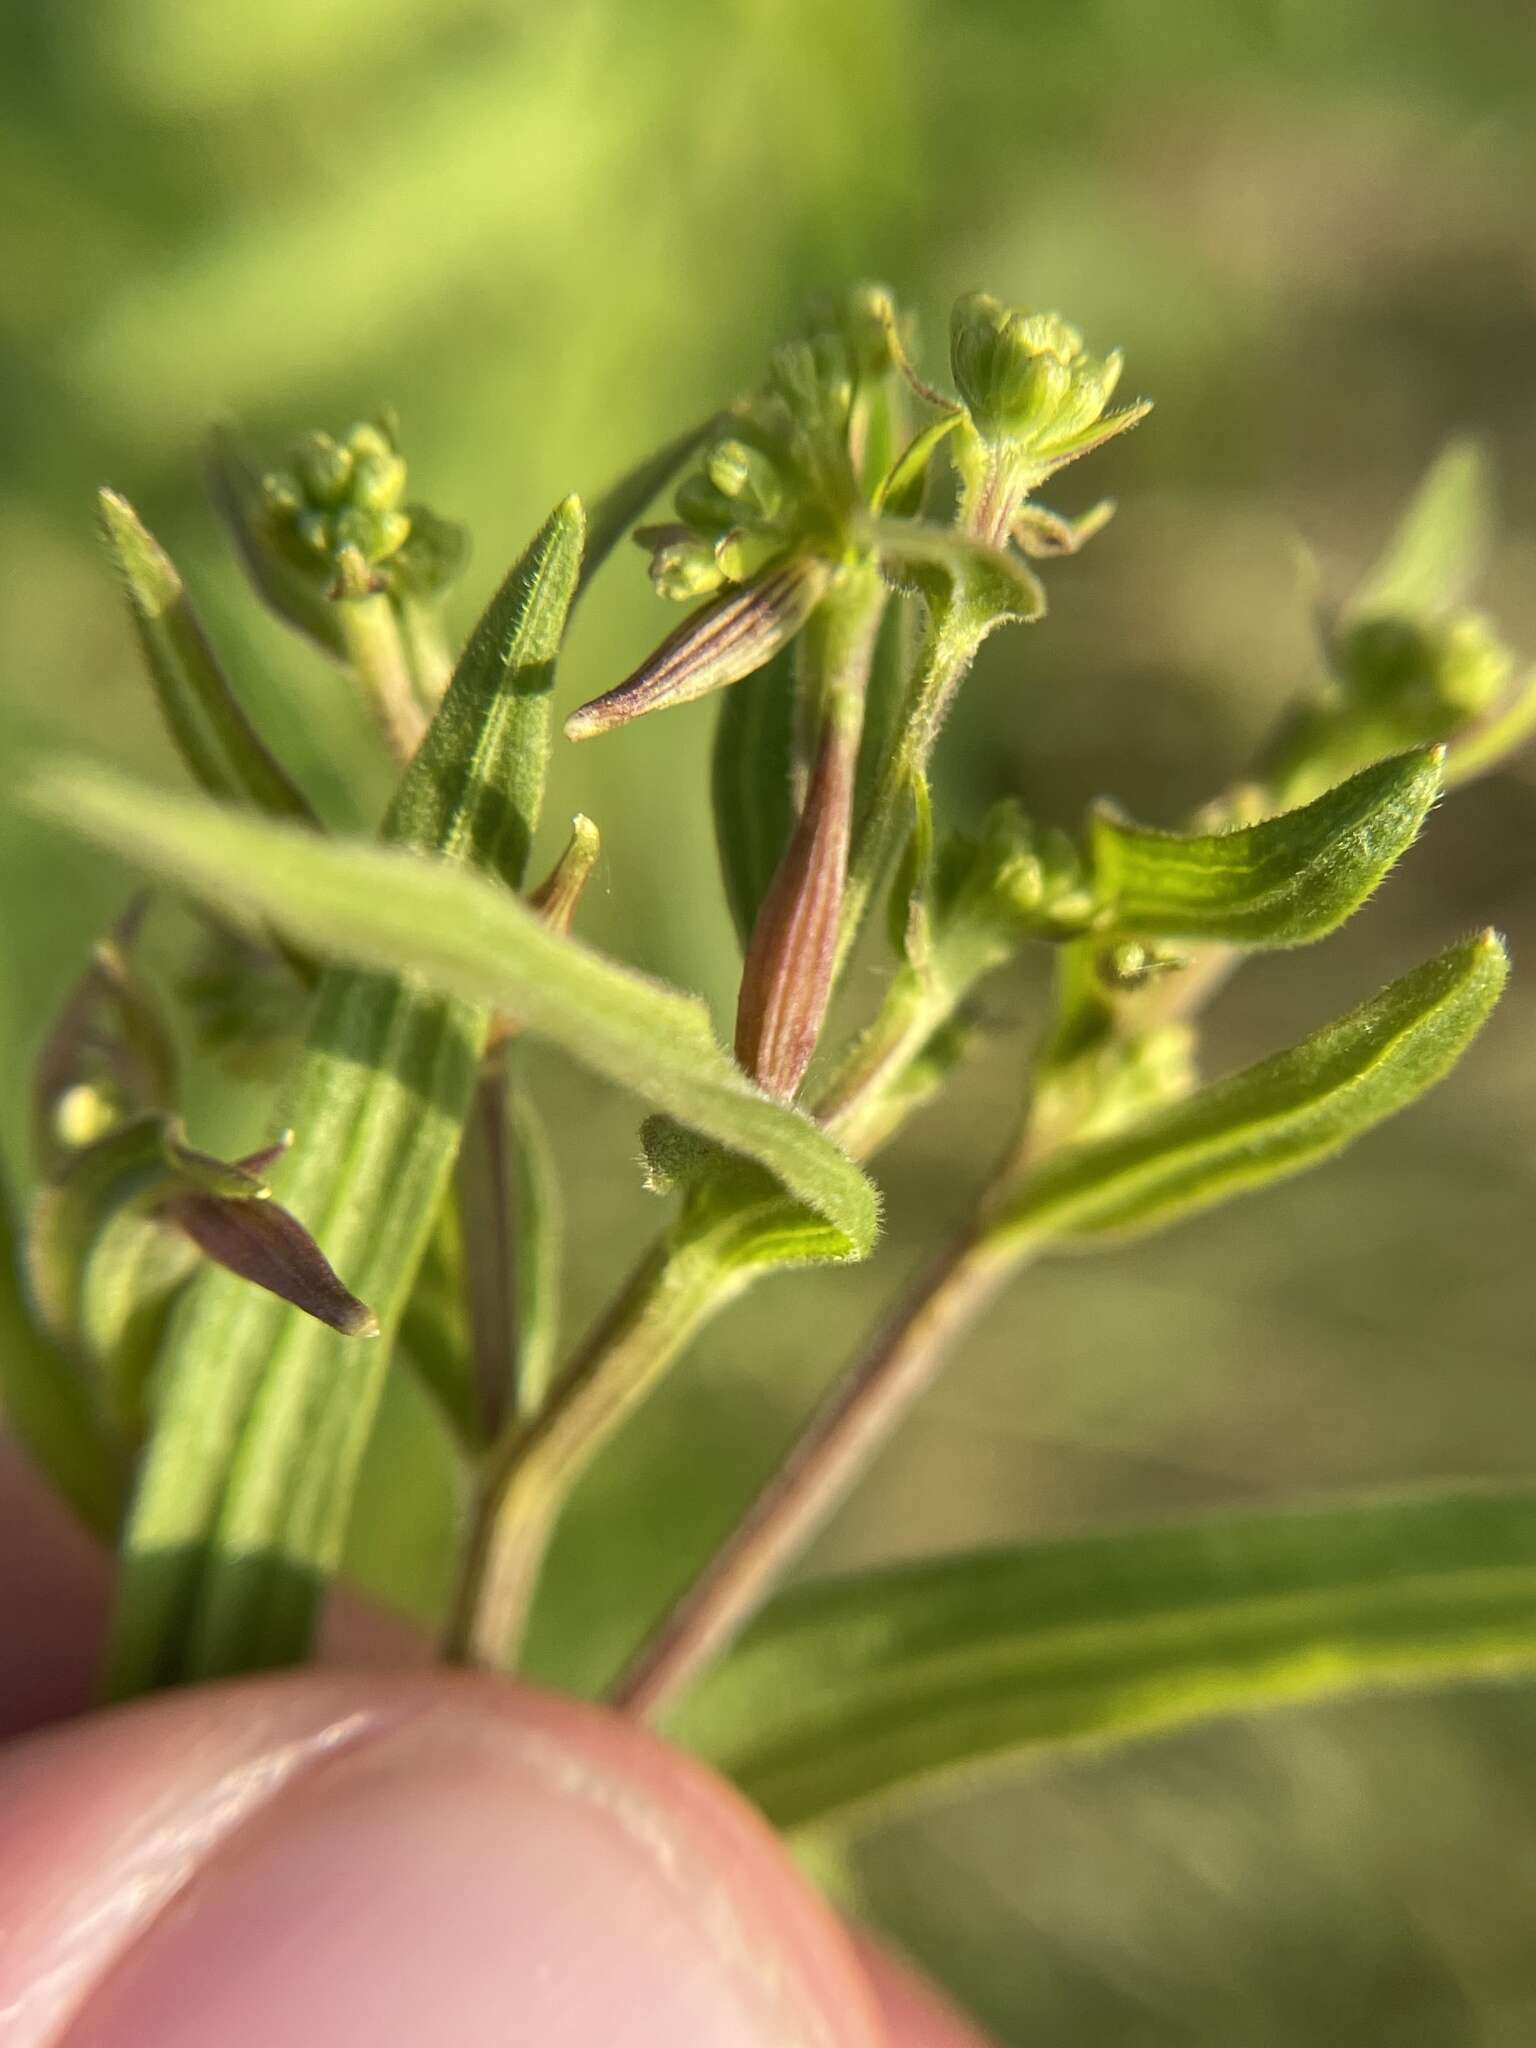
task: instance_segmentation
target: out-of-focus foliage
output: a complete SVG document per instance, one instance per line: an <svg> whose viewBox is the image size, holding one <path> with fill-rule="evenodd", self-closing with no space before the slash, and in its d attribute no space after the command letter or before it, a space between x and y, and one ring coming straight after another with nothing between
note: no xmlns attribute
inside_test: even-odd
<svg viewBox="0 0 1536 2048"><path fill-rule="evenodd" d="M196 476L209 417L229 413L273 455L303 426L401 408L422 493L476 536L449 608L464 628L547 505L688 423L755 372L761 334L788 327L808 293L853 274L886 277L936 325L951 295L982 280L1124 346L1158 413L1059 497L1067 514L1112 489L1121 511L1087 555L1053 570L1049 621L986 650L937 761L952 816L975 821L1001 796L1064 826L1107 789L1141 822L1169 827L1241 771L1273 713L1318 674L1313 605L1346 600L1413 482L1449 434L1477 431L1495 451L1503 538L1482 597L1514 646L1536 646L1536 270L1530 261L1536 13L1505 0L1085 0L1055 9L1002 0L580 0L550 9L497 0L279 0L250 11L180 0L101 0L94 8L13 8L0 23L0 740L47 736L174 776L92 528L96 486L125 490L169 550L263 728L322 813L337 815L340 755L366 758L373 736L328 666L258 612L216 550ZM1532 992L1519 971L1536 927L1536 795L1519 767L1456 796L1342 950L1248 970L1212 1015L1222 1066L1294 1040L1474 921L1509 930L1517 976L1479 1056L1425 1107L1319 1178L1095 1266L1041 1269L997 1313L822 1551L839 1563L1425 1477L1524 1478L1536 1437L1529 1241L1536 1180ZM1155 1744L875 1838L858 1872L870 1906L1018 2039L1163 2044L1525 2044L1536 2012L1533 1694L1333 1708ZM858 1276L804 1276L730 1317L598 1472L562 1541L536 1650L546 1671L580 1683L599 1677L761 1473L826 1361L971 1193L1005 1115L1040 992L1018 979L993 987L944 1133L918 1122L890 1156L887 1256ZM555 762L544 867L579 789L606 849L583 919L590 936L725 1005L736 951L712 853L707 765L713 709L697 705ZM0 1051L13 1078L129 886L98 861L0 810ZM434 1419L403 1378L386 1402L352 1550L364 1578L408 1601L439 1591L452 1483ZM572 1206L570 1326L651 1222L634 1198L632 1106L536 1055ZM610 567L572 642L562 709L613 684L670 622L635 560ZM259 1088L236 1116L208 1084L198 1137L230 1155L267 1137ZM16 1192L26 1169L22 1088L0 1099L0 1140ZM601 1582L579 1567L599 1515L633 1532Z"/></svg>

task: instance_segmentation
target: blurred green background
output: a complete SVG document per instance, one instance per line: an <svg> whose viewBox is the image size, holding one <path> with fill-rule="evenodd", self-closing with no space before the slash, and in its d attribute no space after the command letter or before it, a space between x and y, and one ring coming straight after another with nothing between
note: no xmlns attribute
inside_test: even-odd
<svg viewBox="0 0 1536 2048"><path fill-rule="evenodd" d="M916 308L938 371L949 297L972 284L1068 314L1159 407L1149 425L1063 483L1066 510L1112 489L1121 515L1086 557L1051 571L1051 619L991 644L942 749L943 802L961 820L1005 790L1066 825L1101 790L1167 824L1240 770L1265 722L1314 668L1296 536L1316 545L1327 588L1345 588L1445 435L1477 430L1496 454L1505 524L1485 598L1514 644L1536 656L1535 9L1515 0L564 0L556 7L497 0L104 0L4 11L0 35L0 742L65 741L177 779L91 531L91 490L109 480L133 496L176 554L273 739L322 801L369 740L337 681L244 594L200 495L200 442L210 416L233 413L270 443L395 402L422 492L477 536L459 626L557 495L587 490L740 386L812 291L879 276ZM818 1566L1422 1477L1526 1477L1531 1466L1536 979L1536 797L1526 762L1451 799L1377 905L1335 942L1248 969L1212 1014L1214 1067L1287 1042L1476 922L1511 934L1517 981L1486 1041L1443 1091L1326 1173L1092 1266L1049 1266L1014 1289L819 1549ZM1104 2044L1528 2044L1536 2030L1536 1695L1511 1687L1278 1715L1036 1771L1012 1789L870 1836L857 1860L867 1906L1008 2040ZM820 1384L977 1188L1016 1087L1038 985L1027 973L990 989L984 1053L884 1164L891 1230L870 1268L773 1282L722 1322L596 1472L561 1538L535 1647L542 1671L591 1686L728 1519ZM586 935L730 1008L735 956L713 864L704 773L711 709L698 705L559 758L549 841L578 800L606 837ZM0 1145L21 1181L25 1063L46 1018L130 878L0 812ZM660 1218L637 1184L634 1104L543 1058L537 1070L570 1177L573 1330ZM386 1407L352 1550L368 1584L421 1606L441 1587L453 1496L440 1442L405 1384ZM578 628L563 684L571 703L607 686L667 624L634 557L611 566Z"/></svg>

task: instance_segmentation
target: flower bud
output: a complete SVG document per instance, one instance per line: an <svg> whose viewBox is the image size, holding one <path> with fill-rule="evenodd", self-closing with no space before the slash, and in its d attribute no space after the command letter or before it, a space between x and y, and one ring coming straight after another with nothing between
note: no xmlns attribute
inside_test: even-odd
<svg viewBox="0 0 1536 2048"><path fill-rule="evenodd" d="M569 932L582 896L599 857L601 843L598 829L590 818L578 812L573 818L567 846L547 878L527 899L528 905L547 927L563 934Z"/></svg>
<svg viewBox="0 0 1536 2048"><path fill-rule="evenodd" d="M565 733L572 741L590 738L648 712L687 702L757 671L800 630L828 588L833 572L830 565L814 557L797 555L768 570L745 588L732 589L691 616L623 683L577 710L566 720Z"/></svg>
<svg viewBox="0 0 1536 2048"><path fill-rule="evenodd" d="M1106 408L1120 378L1124 361L1117 351L1102 359L1087 354L1081 333L1054 313L1026 315L1009 309L988 294L970 293L956 302L951 323L951 360L954 379L980 440L1030 458L1039 477L1128 427L1145 414L1146 406L1134 407L1106 418Z"/></svg>
<svg viewBox="0 0 1536 2048"><path fill-rule="evenodd" d="M809 1065L827 1009L837 959L840 918L846 876L858 733L835 717L827 722L800 818L757 916L747 951L738 1001L735 1046L738 1062L768 1093L789 1101L795 1095Z"/></svg>

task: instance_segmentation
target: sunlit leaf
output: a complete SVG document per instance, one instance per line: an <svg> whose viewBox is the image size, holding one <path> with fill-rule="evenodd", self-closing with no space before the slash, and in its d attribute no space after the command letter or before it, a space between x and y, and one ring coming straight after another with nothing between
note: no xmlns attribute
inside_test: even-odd
<svg viewBox="0 0 1536 2048"><path fill-rule="evenodd" d="M1427 749L1379 762L1296 810L1224 833L1183 835L1137 827L1104 805L1091 818L1095 881L1106 912L1118 930L1145 936L1225 941L1244 946L1283 947L1310 942L1330 932L1357 910L1416 836L1440 785L1443 749Z"/></svg>
<svg viewBox="0 0 1536 2048"><path fill-rule="evenodd" d="M774 1601L723 1665L686 1700L668 1730L729 1774L778 1826L794 1829L864 1821L893 1806L959 1789L979 1774L1057 1754L1062 1746L1127 1741L1198 1719L1369 1690L1536 1669L1536 1494L1465 1491L1235 1517L946 1558L802 1586Z"/></svg>
<svg viewBox="0 0 1536 2048"><path fill-rule="evenodd" d="M1495 934L1484 933L1449 949L1291 1049L1146 1116L1113 1136L1069 1146L1026 1175L992 1217L989 1234L998 1245L1083 1243L1109 1235L1144 1233L1250 1189L1287 1177L1333 1154L1413 1101L1448 1072L1487 1020L1508 975L1508 957Z"/></svg>
<svg viewBox="0 0 1536 2048"><path fill-rule="evenodd" d="M240 800L270 815L314 822L308 803L260 739L216 659L172 562L123 497L104 489L99 498L103 531L121 576L147 666L170 734L195 780L212 795Z"/></svg>
<svg viewBox="0 0 1536 2048"><path fill-rule="evenodd" d="M874 1191L859 1171L807 1116L765 1097L715 1041L703 1003L641 976L572 939L551 932L520 901L476 875L391 848L329 842L187 800L147 799L138 785L94 767L70 766L38 771L30 800L53 817L206 898L266 919L318 950L356 961L407 967L429 987L508 1010L523 1025L733 1151L758 1161L841 1234L848 1255L861 1256L873 1243L878 1215Z"/></svg>
<svg viewBox="0 0 1536 2048"><path fill-rule="evenodd" d="M308 1646L318 1605L341 1548L353 1485L383 1384L388 1344L357 1347L228 1275L199 1280L175 1318L158 1370L163 1393L128 1536L110 1676L116 1692L296 1660ZM325 973L284 1110L297 1142L272 1175L275 1194L305 1223L350 1286L372 1305L388 1338L397 1324L448 1183L488 1021L486 1001L428 992L403 976L398 946L373 959L374 973L339 965ZM580 506L560 506L498 591L459 662L452 685L384 824L394 849L366 849L369 858L470 882L463 868L478 864L518 881L541 798L554 662L582 550ZM275 899L293 886L269 861L271 847L243 846L234 859L252 881L264 868ZM238 818L206 807L190 835L211 850L217 831ZM227 871L208 897L224 913L240 910L237 876ZM272 827L285 847L323 844L298 828ZM172 815L159 794L137 801L141 815ZM436 870L403 847L437 853Z"/></svg>

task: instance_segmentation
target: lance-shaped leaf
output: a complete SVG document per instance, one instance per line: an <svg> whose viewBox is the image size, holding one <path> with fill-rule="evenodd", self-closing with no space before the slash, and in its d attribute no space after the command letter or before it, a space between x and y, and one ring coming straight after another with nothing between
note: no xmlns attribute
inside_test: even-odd
<svg viewBox="0 0 1536 2048"><path fill-rule="evenodd" d="M109 1677L116 1692L296 1660L306 1652L323 1590L339 1556L356 1475L382 1390L388 1344L354 1346L225 1274L200 1278L176 1315L158 1365L159 1408L128 1534ZM275 1194L301 1218L392 1337L447 1188L488 1025L487 1001L423 989L397 944L369 957L374 973L340 965L324 974L285 1109L298 1140L272 1176ZM449 693L404 779L384 828L396 851L365 850L388 867L425 865L400 845L436 852L439 872L464 885L471 863L518 880L541 798L553 667L581 556L581 507L571 500L556 510L495 595L460 659ZM209 896L225 915L240 911L233 869L261 865L273 850L245 843ZM193 837L239 824L238 815L204 807ZM261 822L284 846L322 843L315 834ZM135 807L168 815L159 792ZM271 892L274 900L294 888L291 875Z"/></svg>
<svg viewBox="0 0 1536 2048"><path fill-rule="evenodd" d="M1430 748L1388 759L1365 769L1306 805L1273 818L1222 833L1182 835L1136 827L1108 805L1096 808L1091 823L1095 885L1105 914L1118 931L1145 936L1220 941L1255 947L1286 947L1311 942L1335 929L1361 906L1416 837L1440 784L1445 749Z"/></svg>
<svg viewBox="0 0 1536 2048"><path fill-rule="evenodd" d="M1222 1519L941 1559L807 1585L780 1597L675 1715L669 1731L725 1771L780 1828L859 1823L890 1807L960 1789L981 1774L1058 1755L1062 1746L1124 1742L1199 1719L1363 1691L1536 1670L1536 1491L1425 1494Z"/></svg>
<svg viewBox="0 0 1536 2048"><path fill-rule="evenodd" d="M314 822L310 806L260 739L218 663L173 564L124 498L105 489L99 498L103 530L123 580L136 630L168 730L194 779L212 795L241 801L271 815Z"/></svg>
<svg viewBox="0 0 1536 2048"><path fill-rule="evenodd" d="M1450 442L1432 464L1381 556L1349 600L1345 616L1350 620L1392 617L1424 622L1443 617L1465 601L1487 562L1493 522L1491 485L1486 454L1475 440L1461 439Z"/></svg>
<svg viewBox="0 0 1536 2048"><path fill-rule="evenodd" d="M1249 1189L1289 1176L1327 1157L1408 1105L1449 1071L1486 1021L1507 979L1508 958L1496 934L1486 932L1447 950L1295 1047L1151 1114L1114 1136L1066 1147L1024 1178L993 1214L989 1235L996 1246L1071 1245L1152 1230Z"/></svg>
<svg viewBox="0 0 1536 2048"><path fill-rule="evenodd" d="M727 900L743 948L748 943L759 910L796 824L791 785L795 712L794 650L785 647L759 672L741 681L723 696L716 728L712 760L712 795L716 843Z"/></svg>
<svg viewBox="0 0 1536 2048"><path fill-rule="evenodd" d="M525 905L477 875L395 849L330 841L157 792L151 804L141 786L96 766L81 764L38 770L28 796L36 809L195 893L278 924L320 950L361 963L394 963L433 988L510 1011L524 1026L722 1145L757 1161L806 1205L830 1221L848 1256L863 1256L873 1245L878 1215L874 1190L852 1162L804 1114L769 1099L744 1076L714 1038L703 1003L623 967L577 941L550 931Z"/></svg>
<svg viewBox="0 0 1536 2048"><path fill-rule="evenodd" d="M770 568L749 584L735 588L696 611L622 684L578 709L566 720L565 733L572 741L590 738L649 712L685 703L740 680L761 668L799 632L827 590L833 573L829 564L815 557L794 556Z"/></svg>

